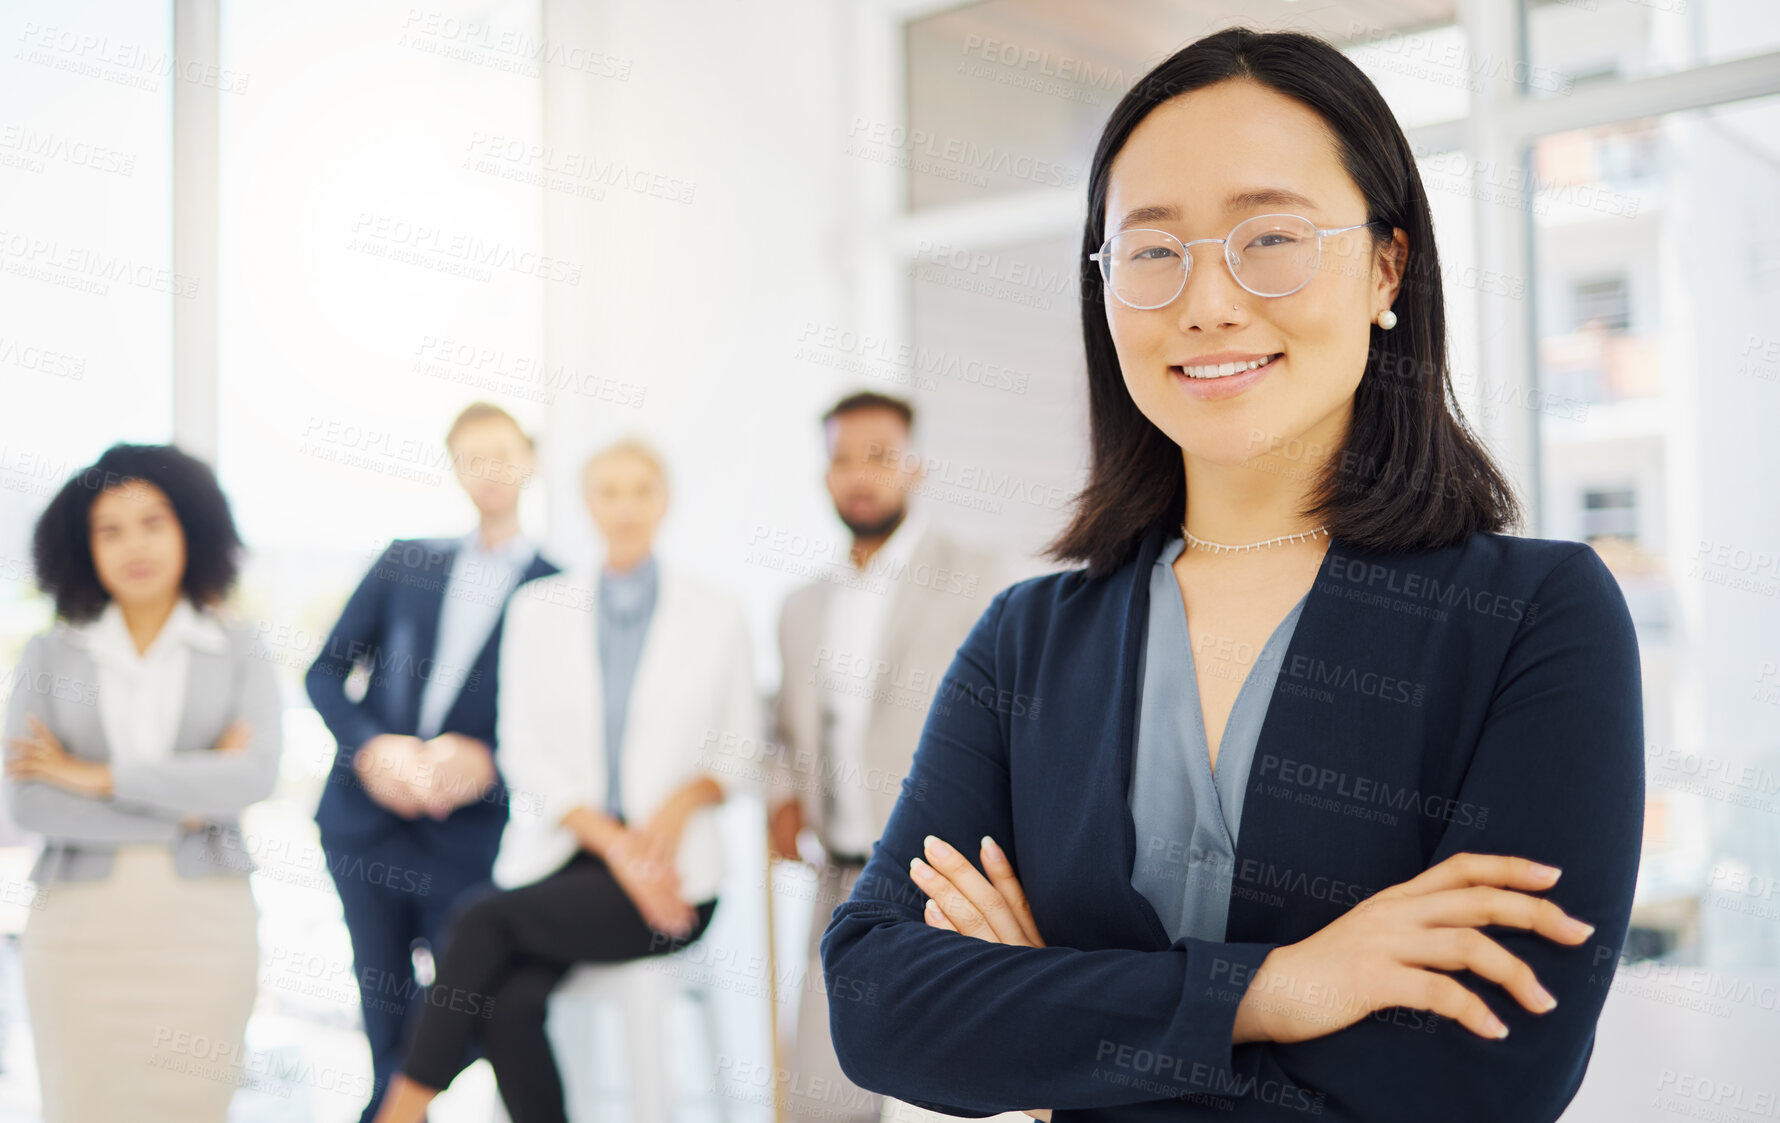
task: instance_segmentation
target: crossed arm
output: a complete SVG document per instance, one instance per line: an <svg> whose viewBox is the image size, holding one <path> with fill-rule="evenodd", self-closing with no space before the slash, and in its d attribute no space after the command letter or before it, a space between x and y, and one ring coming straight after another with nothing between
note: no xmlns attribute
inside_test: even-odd
<svg viewBox="0 0 1780 1123"><path fill-rule="evenodd" d="M194 827L209 819L228 818L270 795L275 785L282 746L281 707L276 681L269 664L251 659L244 668L243 696L236 700L237 719L209 751L176 753L159 761L93 761L68 752L52 731L47 697L26 689L16 690L8 708L5 732L8 806L19 826L58 840L92 843L171 841L182 827ZM19 672L35 677L44 667L46 640L37 636L28 643Z"/></svg>
<svg viewBox="0 0 1780 1123"><path fill-rule="evenodd" d="M1181 941L1160 953L1091 952L1002 943L1020 928L965 936L922 907L929 892L906 871L931 835L967 850L983 835L1012 839L1004 749L993 715L954 705L929 718L909 781L924 784L926 799L900 801L854 897L837 910L822 944L828 972L871 980L885 997L874 1012L831 1003L831 1025L842 1067L863 1086L952 1114L981 1115L1043 1103L1055 1108L1104 1108L1147 1101L1173 1118L1227 1118L1227 1110L1189 1100L1163 1101L1106 1078L1107 1062L1148 1051L1152 1086L1172 1083L1175 1095L1264 1095L1316 1105L1325 1118L1401 1121L1424 1118L1432 1102L1457 1120L1556 1119L1579 1085L1627 926L1641 840L1643 793L1642 721L1636 639L1616 585L1593 551L1583 550L1556 566L1533 597L1542 609L1512 643L1459 797L1491 811L1486 824L1449 825L1426 872L1335 921L1353 928L1370 912L1429 913L1437 894L1465 927L1506 927L1461 941L1452 927L1440 939L1454 954L1451 977L1421 970L1423 999L1397 998L1387 1004L1439 1009L1465 995L1465 1024L1428 1019L1426 1033L1371 1016L1317 1031L1246 1015L1273 1001L1303 1009L1294 970L1275 970L1277 945ZM1005 598L997 598L948 671L972 692L994 693L993 630ZM929 861L999 890L1013 873L964 874L968 860L929 852ZM1562 868L1557 884L1535 881L1525 858ZM1592 935L1561 935L1564 914L1595 924ZM1550 890L1547 901L1490 887L1491 883ZM1486 1017L1498 1018L1511 1032L1504 1040L1482 1036ZM1558 999L1555 1009L1535 1014L1539 983ZM1494 882L1465 880L1492 863L1501 872ZM1363 943L1345 945L1355 962L1372 951ZM1498 893L1528 902L1503 911ZM1497 970L1508 955L1521 966Z"/></svg>

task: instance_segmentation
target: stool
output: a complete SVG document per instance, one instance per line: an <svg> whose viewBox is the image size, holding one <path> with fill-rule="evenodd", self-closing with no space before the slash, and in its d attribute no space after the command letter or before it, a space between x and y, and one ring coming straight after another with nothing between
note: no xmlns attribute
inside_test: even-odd
<svg viewBox="0 0 1780 1123"><path fill-rule="evenodd" d="M633 1123L669 1123L679 1087L668 1059L675 1044L667 1037L672 1000L684 995L697 1005L705 1053L714 1059L721 1054L721 1034L717 1012L695 942L676 952L609 966L584 965L573 969L551 995L547 1027L558 1058L594 1057L599 1002L617 1005L624 1026L628 1098ZM592 1107L600 1099L587 1066L561 1062L565 1099L571 1119L592 1118L603 1114ZM717 1114L722 1123L728 1123L730 1101L721 1084L721 1071L718 1065Z"/></svg>
<svg viewBox="0 0 1780 1123"><path fill-rule="evenodd" d="M777 1071L772 1010L766 994L774 976L767 899L762 887L767 866L766 813L758 794L736 791L717 811L724 856L716 914L700 938L672 953L609 965L586 964L573 968L552 993L546 1025L562 1076L566 1106L573 1121L609 1118L591 1061L600 1056L597 1035L601 1005L617 1008L621 1018L632 1123L671 1123L677 1088L668 1054L701 1047L715 1063L716 1115L720 1121L772 1119L772 1088L748 1088L746 1076L726 1079L726 1071L770 1075ZM669 1043L670 1015L680 997L694 1001L703 1042ZM768 978L759 978L750 965L764 964Z"/></svg>

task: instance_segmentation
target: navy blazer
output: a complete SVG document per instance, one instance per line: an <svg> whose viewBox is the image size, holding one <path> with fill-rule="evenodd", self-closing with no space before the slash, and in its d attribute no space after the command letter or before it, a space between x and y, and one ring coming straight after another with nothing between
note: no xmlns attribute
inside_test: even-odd
<svg viewBox="0 0 1780 1123"><path fill-rule="evenodd" d="M977 1117L1010 1109L1053 1108L1055 1123L1124 1120L1554 1121L1579 1088L1628 924L1641 848L1645 786L1639 648L1624 597L1600 558L1587 544L1480 533L1451 548L1379 555L1333 539L1284 657L1247 780L1224 942L1169 938L1149 902L1131 886L1136 834L1129 808L1138 660L1146 622L1149 572L1165 536L1159 528L1145 536L1135 559L1096 580L1077 570L1023 580L994 597L955 657L936 696L898 802L851 897L835 909L821 943L834 1044L844 1072L864 1088L952 1114ZM1459 851L1517 855L1563 868L1548 898L1597 929L1585 945L1565 945L1522 929L1488 925L1483 931L1530 966L1560 1004L1539 1015L1473 972L1445 972L1479 995L1512 1032L1495 1041L1427 1012L1394 1006L1317 1040L1231 1044L1236 1008L1266 953L1314 934L1374 892L1405 881ZM1023 885L1046 948L1004 946L925 925L907 866L932 833L977 861L978 840L988 833L1005 849Z"/></svg>
<svg viewBox="0 0 1780 1123"><path fill-rule="evenodd" d="M432 672L439 619L459 542L454 539L396 539L378 558L349 599L304 680L310 699L337 742L336 756L315 816L324 842L331 847L361 849L405 827L417 833L430 851L462 855L467 860L491 865L507 819L507 793L499 777L490 793L439 821L425 816L408 821L369 798L351 764L357 749L374 736L387 733L414 735L418 729L420 700L428 674ZM443 720L441 732L463 733L496 747L498 657L505 616L504 608ZM358 662L371 667L366 692L358 703L345 696L344 683ZM515 587L559 570L539 552Z"/></svg>

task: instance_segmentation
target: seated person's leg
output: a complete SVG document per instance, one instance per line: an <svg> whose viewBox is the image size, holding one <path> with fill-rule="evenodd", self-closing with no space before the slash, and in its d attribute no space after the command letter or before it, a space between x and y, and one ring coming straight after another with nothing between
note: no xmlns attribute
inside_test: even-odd
<svg viewBox="0 0 1780 1123"><path fill-rule="evenodd" d="M561 1078L545 1028L549 996L569 969L564 965L534 961L511 971L485 1014L485 1026L482 1031L484 1050L496 1073L499 1092L510 1119L517 1123L568 1123Z"/></svg>
<svg viewBox="0 0 1780 1123"><path fill-rule="evenodd" d="M490 1028L483 1014L489 998L498 999L516 972L546 966L565 970L579 963L619 962L669 952L700 936L714 913L715 901L698 905L691 934L684 940L674 940L652 931L602 861L582 852L550 876L534 884L481 897L468 906L451 925L437 960L436 979L403 1064L402 1095L392 1097L378 1123L408 1123L421 1117L413 1112L465 1068L471 1037ZM541 1036L543 1003L533 1003ZM503 1065L490 1053L500 1083Z"/></svg>

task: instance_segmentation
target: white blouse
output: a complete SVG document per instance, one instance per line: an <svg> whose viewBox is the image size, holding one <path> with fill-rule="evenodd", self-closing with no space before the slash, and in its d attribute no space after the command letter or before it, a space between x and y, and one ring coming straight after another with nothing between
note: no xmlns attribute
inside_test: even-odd
<svg viewBox="0 0 1780 1123"><path fill-rule="evenodd" d="M74 627L95 661L100 719L113 759L149 762L168 759L173 752L183 713L192 648L228 654L228 636L215 614L197 609L183 595L146 652L138 652L116 601L108 603L96 620Z"/></svg>

